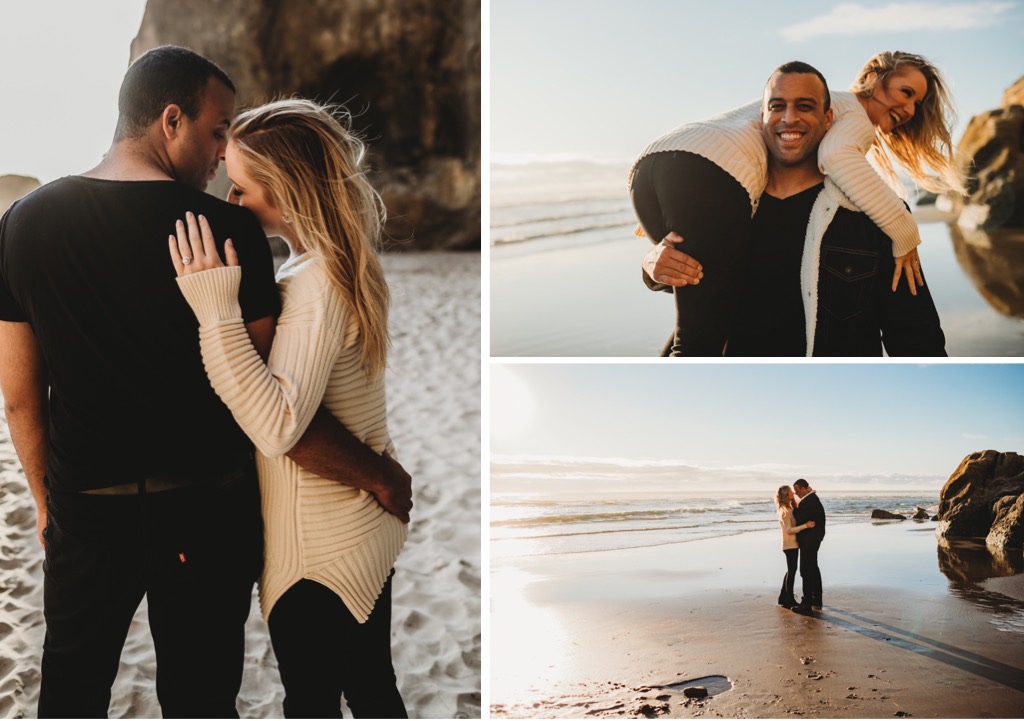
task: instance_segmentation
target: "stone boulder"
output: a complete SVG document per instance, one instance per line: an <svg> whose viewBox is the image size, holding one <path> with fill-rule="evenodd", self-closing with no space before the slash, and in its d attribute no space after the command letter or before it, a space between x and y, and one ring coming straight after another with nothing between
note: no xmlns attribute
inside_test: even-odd
<svg viewBox="0 0 1024 721"><path fill-rule="evenodd" d="M915 514L911 517L915 520L925 520L929 519L930 515L927 510L921 507L917 507Z"/></svg>
<svg viewBox="0 0 1024 721"><path fill-rule="evenodd" d="M879 509L874 509L871 514L871 518L879 520L906 520L906 516Z"/></svg>
<svg viewBox="0 0 1024 721"><path fill-rule="evenodd" d="M1024 230L1007 228L988 231L965 229L953 223L950 228L954 251L961 268L990 306L1003 315L1024 319Z"/></svg>
<svg viewBox="0 0 1024 721"><path fill-rule="evenodd" d="M40 186L40 181L33 177L17 175L5 175L0 177L0 215L6 212L9 207L15 202Z"/></svg>
<svg viewBox="0 0 1024 721"><path fill-rule="evenodd" d="M945 484L940 493L937 533L942 537L959 537L986 538L986 544L996 548L1020 547L1024 541L1024 503L1020 500L1024 492L1024 457L1014 452L1002 453L992 450L969 454Z"/></svg>
<svg viewBox="0 0 1024 721"><path fill-rule="evenodd" d="M480 248L481 160L481 8L476 0L218 0L149 0L138 35L132 43L131 58L162 44L185 45L218 63L236 83L239 109L294 95L345 104L354 116L353 125L370 143L371 180L381 194L389 211L388 235L418 248L476 249ZM210 187L216 195L227 191L225 179Z"/></svg>
<svg viewBox="0 0 1024 721"><path fill-rule="evenodd" d="M968 174L967 193L958 221L960 226L971 229L1024 228L1024 76L1005 92L1001 107L983 113L972 118L956 149L965 161Z"/></svg>

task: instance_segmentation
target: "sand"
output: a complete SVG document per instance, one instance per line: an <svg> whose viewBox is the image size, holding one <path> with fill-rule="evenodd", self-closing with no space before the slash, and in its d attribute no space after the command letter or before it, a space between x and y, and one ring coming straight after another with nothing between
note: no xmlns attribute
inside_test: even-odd
<svg viewBox="0 0 1024 721"><path fill-rule="evenodd" d="M825 589L825 609L814 618L799 615L775 605L784 566L776 532L756 532L646 549L497 560L491 570L492 651L491 716L563 718L567 717L890 718L903 716L952 718L1019 717L1024 701L1024 602L984 588L989 582L952 583L940 570L933 523L863 523L830 527L820 557ZM712 694L702 701L685 698L683 688L703 684ZM990 580L996 585L1017 585L1017 577ZM511 615L523 620L511 633L506 630Z"/></svg>
<svg viewBox="0 0 1024 721"><path fill-rule="evenodd" d="M414 479L414 509L410 538L395 567L392 628L394 661L399 685L411 718L479 718L481 678L480 573L480 253L412 253L385 257L385 270L393 290L392 330L393 344L388 377L389 420L399 457ZM9 718L34 717L40 680L39 665L44 629L42 613L42 551L34 537L34 508L4 420L0 419L0 658L0 717ZM134 620L126 642L110 708L110 717L161 717L154 690L155 661L143 603ZM246 668L237 708L243 718L281 718L283 696L267 631L254 600L247 629Z"/></svg>

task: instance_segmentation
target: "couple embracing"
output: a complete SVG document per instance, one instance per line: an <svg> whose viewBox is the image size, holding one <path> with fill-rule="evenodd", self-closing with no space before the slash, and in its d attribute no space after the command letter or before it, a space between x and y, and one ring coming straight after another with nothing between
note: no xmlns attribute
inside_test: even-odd
<svg viewBox="0 0 1024 721"><path fill-rule="evenodd" d="M822 610L822 581L817 559L819 547L825 536L826 515L823 506L815 491L805 479L798 479L793 485L793 489L786 485L779 487L775 497L783 541L782 546L787 562L787 572L784 578L778 601L779 605L799 613L808 613ZM794 586L798 563L802 581L803 599L799 604L795 599Z"/></svg>
<svg viewBox="0 0 1024 721"><path fill-rule="evenodd" d="M120 89L118 121L111 149L94 169L49 183L12 206L0 222L0 383L11 433L38 509L37 529L44 548L44 637L39 717L106 717L122 649L135 611L146 596L157 662L156 691L164 717L234 718L243 669L246 624L255 580L285 692L286 717L339 718L342 694L356 717L406 717L390 653L391 578L394 562L407 537L412 479L394 459L385 406L388 292L377 254L385 209L365 177L364 148L337 109L300 99L280 100L235 116L235 87L217 65L185 48L166 46L146 52L129 67ZM203 192L223 159L232 185L227 203ZM291 254L275 276L266 234L283 237Z"/></svg>

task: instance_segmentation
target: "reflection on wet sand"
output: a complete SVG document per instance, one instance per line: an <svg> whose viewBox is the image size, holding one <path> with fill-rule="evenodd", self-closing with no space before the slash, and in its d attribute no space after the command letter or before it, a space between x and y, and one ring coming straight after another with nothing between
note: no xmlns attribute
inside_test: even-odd
<svg viewBox="0 0 1024 721"><path fill-rule="evenodd" d="M1024 229L1004 229L988 231L963 228L952 222L949 226L956 256L965 273L990 305L1001 314L1012 317L1024 318Z"/></svg>
<svg viewBox="0 0 1024 721"><path fill-rule="evenodd" d="M940 538L938 540L938 564L941 571L950 581L950 589L953 594L995 613L996 617L995 624L1004 631L1024 632L1024 601L993 590L984 581L991 579L1015 576L1024 572L1024 555L1020 549L999 549L986 546L983 539L953 538Z"/></svg>

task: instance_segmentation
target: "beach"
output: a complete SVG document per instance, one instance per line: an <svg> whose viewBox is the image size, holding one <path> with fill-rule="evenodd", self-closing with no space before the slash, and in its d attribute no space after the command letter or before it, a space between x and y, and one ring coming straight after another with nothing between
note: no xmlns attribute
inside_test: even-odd
<svg viewBox="0 0 1024 721"><path fill-rule="evenodd" d="M491 240L491 355L508 357L553 356L657 357L675 323L675 310L670 294L647 291L641 279L641 261L650 246L646 239L633 236L636 223L625 184L629 165L575 163L542 163L492 167ZM927 205L912 207L923 238L919 250L927 282L945 333L947 354L956 357L1015 357L1024 355L1024 312L1019 303L1019 266L1024 237L1019 231L1006 240L997 234L959 232L948 224L954 217Z"/></svg>
<svg viewBox="0 0 1024 721"><path fill-rule="evenodd" d="M864 517L829 526L819 557L824 583L824 609L813 616L799 615L776 604L785 565L777 528L702 537L681 542L594 551L548 553L525 545L491 562L491 716L523 718L639 717L811 718L1012 718L1024 707L1024 585L1020 562L1000 567L978 544L939 546L933 521L873 522ZM708 699L687 699L682 690L699 684L709 691Z"/></svg>
<svg viewBox="0 0 1024 721"><path fill-rule="evenodd" d="M387 254L382 261L392 292L392 345L387 378L389 425L401 462L414 478L414 505L410 537L398 560L393 584L392 649L399 686L411 718L479 718L481 705L480 406L480 253L432 253ZM42 613L42 551L35 537L35 510L4 420L0 419L0 579L0 718L35 717L40 678L39 665L44 629ZM131 625L109 711L111 717L160 718L154 685L155 660L143 603ZM246 665L237 707L242 718L281 718L283 695L267 630L254 597L246 632Z"/></svg>

